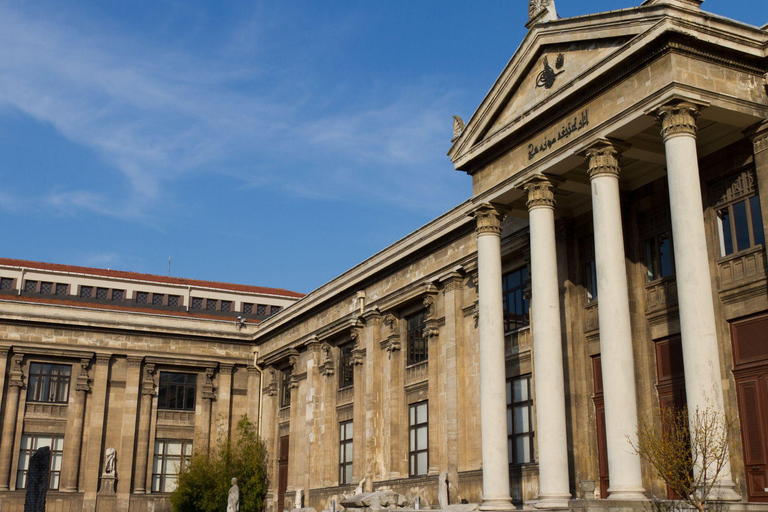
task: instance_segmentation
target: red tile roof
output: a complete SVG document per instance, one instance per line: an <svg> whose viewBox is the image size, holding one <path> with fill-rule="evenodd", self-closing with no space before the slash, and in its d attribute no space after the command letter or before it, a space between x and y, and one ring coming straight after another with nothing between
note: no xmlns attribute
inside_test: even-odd
<svg viewBox="0 0 768 512"><path fill-rule="evenodd" d="M114 270L30 261L6 258L0 258L0 266L24 267L24 268L74 273L121 279L126 279L187 286L213 288L238 292L255 293L281 296L292 298L303 298L304 294L283 289L228 283L181 278Z"/></svg>

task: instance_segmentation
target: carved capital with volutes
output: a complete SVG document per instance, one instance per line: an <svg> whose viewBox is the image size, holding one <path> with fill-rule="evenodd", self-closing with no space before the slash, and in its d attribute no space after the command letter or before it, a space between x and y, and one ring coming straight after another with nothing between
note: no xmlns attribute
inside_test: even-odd
<svg viewBox="0 0 768 512"><path fill-rule="evenodd" d="M501 223L505 216L499 209L490 204L481 204L472 214L477 222L476 230L478 235L491 234L500 235L501 231Z"/></svg>
<svg viewBox="0 0 768 512"><path fill-rule="evenodd" d="M554 208L555 204L554 194L555 186L553 182L545 176L537 175L528 180L524 185L524 189L527 194L527 200L526 204L529 210L538 207L543 207Z"/></svg>
<svg viewBox="0 0 768 512"><path fill-rule="evenodd" d="M626 149L624 145L603 139L601 139L592 144L585 152L584 154L588 164L588 172L590 179L602 176L609 176L618 177L620 173L619 158L622 151Z"/></svg>
<svg viewBox="0 0 768 512"><path fill-rule="evenodd" d="M674 104L666 105L659 108L656 112L656 116L662 126L661 134L664 141L672 137L684 135L695 137L697 132L697 128L696 121L699 115L699 108L692 103L684 102L680 102Z"/></svg>

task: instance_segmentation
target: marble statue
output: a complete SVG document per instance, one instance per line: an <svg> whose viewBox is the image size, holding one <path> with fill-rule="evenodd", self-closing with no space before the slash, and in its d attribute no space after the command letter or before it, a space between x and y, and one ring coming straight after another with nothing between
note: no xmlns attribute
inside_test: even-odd
<svg viewBox="0 0 768 512"><path fill-rule="evenodd" d="M366 479L367 478L363 478L359 483L354 493L356 495L364 493L364 486Z"/></svg>
<svg viewBox="0 0 768 512"><path fill-rule="evenodd" d="M294 508L302 508L303 506L303 490L300 488L296 490L295 497Z"/></svg>
<svg viewBox="0 0 768 512"><path fill-rule="evenodd" d="M229 491L227 506L227 512L239 512L239 488L237 485L237 478L232 478L231 481L232 486Z"/></svg>
<svg viewBox="0 0 768 512"><path fill-rule="evenodd" d="M449 506L449 490L448 488L449 484L447 474L446 472L440 472L438 480L438 497L440 508L444 510Z"/></svg>
<svg viewBox="0 0 768 512"><path fill-rule="evenodd" d="M114 475L116 470L116 452L113 447L109 447L106 451L104 470L104 475Z"/></svg>

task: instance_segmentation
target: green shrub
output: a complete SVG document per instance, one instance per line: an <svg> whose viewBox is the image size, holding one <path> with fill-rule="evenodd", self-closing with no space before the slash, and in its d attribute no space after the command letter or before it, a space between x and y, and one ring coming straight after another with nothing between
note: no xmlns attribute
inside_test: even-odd
<svg viewBox="0 0 768 512"><path fill-rule="evenodd" d="M238 423L231 440L223 439L207 453L203 450L196 450L184 469L179 476L178 485L170 498L172 510L176 512L220 512L226 510L231 478L237 478L240 491L240 512L261 512L264 507L264 500L268 487L266 447L256 431L256 425L243 416Z"/></svg>

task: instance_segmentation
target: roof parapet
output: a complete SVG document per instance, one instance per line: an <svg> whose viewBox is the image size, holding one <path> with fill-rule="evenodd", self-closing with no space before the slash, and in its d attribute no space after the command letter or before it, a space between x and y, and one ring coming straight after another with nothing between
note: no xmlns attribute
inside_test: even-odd
<svg viewBox="0 0 768 512"><path fill-rule="evenodd" d="M667 5L679 7L684 9L695 10L700 10L703 0L645 0L640 6Z"/></svg>

